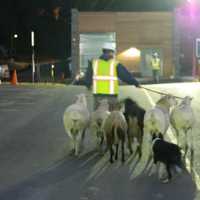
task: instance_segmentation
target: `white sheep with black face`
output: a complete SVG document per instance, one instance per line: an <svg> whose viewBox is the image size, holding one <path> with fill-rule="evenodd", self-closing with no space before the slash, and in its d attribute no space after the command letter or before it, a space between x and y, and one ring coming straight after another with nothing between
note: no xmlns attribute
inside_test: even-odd
<svg viewBox="0 0 200 200"><path fill-rule="evenodd" d="M79 94L75 103L67 107L64 113L63 117L63 121L66 133L67 133L71 140L73 147L73 149L72 149L76 156L78 155L80 150L80 146L83 140L85 132L88 127L90 118L90 115L87 106L86 95L84 94Z"/></svg>
<svg viewBox="0 0 200 200"><path fill-rule="evenodd" d="M106 119L109 115L110 114L109 109L109 105L107 99L104 99L99 102L99 106L97 108L91 115L91 121L90 126L92 134L95 134L96 136L97 141L97 145L102 151L102 146L105 138L104 133L103 126Z"/></svg>
<svg viewBox="0 0 200 200"><path fill-rule="evenodd" d="M190 135L188 131L193 129L195 122L195 118L193 110L191 104L192 98L188 96L186 96L180 103L180 104L175 107L172 111L170 116L170 120L171 124L174 129L176 133L178 145L183 149L184 153L184 160L188 152L188 150L190 150L191 156L191 166L193 162L193 142L192 131L191 131Z"/></svg>

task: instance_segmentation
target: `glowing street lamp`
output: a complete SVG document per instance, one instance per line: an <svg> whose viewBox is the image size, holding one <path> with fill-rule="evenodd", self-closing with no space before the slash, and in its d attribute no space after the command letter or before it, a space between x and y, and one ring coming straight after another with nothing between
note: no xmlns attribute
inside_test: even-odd
<svg viewBox="0 0 200 200"><path fill-rule="evenodd" d="M35 36L34 31L31 31L31 40L32 54L32 82L36 81L34 80L35 76L35 49L34 51L35 43Z"/></svg>
<svg viewBox="0 0 200 200"><path fill-rule="evenodd" d="M53 63L51 66L51 75L52 81L54 81L55 75L54 71L55 65Z"/></svg>
<svg viewBox="0 0 200 200"><path fill-rule="evenodd" d="M18 34L14 34L14 36L13 36L15 39L18 38Z"/></svg>
<svg viewBox="0 0 200 200"><path fill-rule="evenodd" d="M15 34L11 33L10 38L10 56L13 57L16 53L15 41L16 42L15 40L18 38L18 34L16 32Z"/></svg>

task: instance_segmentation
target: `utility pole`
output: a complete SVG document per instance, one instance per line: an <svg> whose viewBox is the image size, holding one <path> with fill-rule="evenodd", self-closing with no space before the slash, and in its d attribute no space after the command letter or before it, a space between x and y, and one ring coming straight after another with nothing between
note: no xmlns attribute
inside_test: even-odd
<svg viewBox="0 0 200 200"><path fill-rule="evenodd" d="M71 14L71 39L72 37L71 44L71 55L72 59L71 63L72 67L72 77L74 80L76 76L79 71L79 64L80 66L79 59L79 31L78 27L79 23L79 14L78 10L74 9L72 9Z"/></svg>
<svg viewBox="0 0 200 200"><path fill-rule="evenodd" d="M10 36L10 56L11 58L16 56L16 49L15 45L14 45L16 41L14 41L18 38L18 34L16 32L15 34L11 33Z"/></svg>
<svg viewBox="0 0 200 200"><path fill-rule="evenodd" d="M35 44L35 38L34 31L31 31L31 40L32 54L32 81L34 84L35 80L35 48L34 50Z"/></svg>
<svg viewBox="0 0 200 200"><path fill-rule="evenodd" d="M180 17L179 16L180 14L179 9L175 9L173 13L174 14L173 21L173 28L174 26L173 35L173 59L175 67L175 71L173 72L176 74L174 74L176 78L180 78L181 73L180 56L181 56L180 53L181 53L180 50L180 39L181 41L180 34L180 27L179 22L180 24L179 19Z"/></svg>

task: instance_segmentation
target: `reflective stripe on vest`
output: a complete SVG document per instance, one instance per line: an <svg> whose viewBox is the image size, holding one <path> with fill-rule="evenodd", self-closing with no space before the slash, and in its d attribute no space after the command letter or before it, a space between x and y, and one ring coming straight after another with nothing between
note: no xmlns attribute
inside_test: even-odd
<svg viewBox="0 0 200 200"><path fill-rule="evenodd" d="M94 65L93 72L93 93L95 93L96 95L97 91L97 82L94 78L95 77L97 77L98 64L98 60L95 60Z"/></svg>
<svg viewBox="0 0 200 200"><path fill-rule="evenodd" d="M98 74L99 69L99 65L101 61L99 60L95 60L93 63L93 93L95 94L99 94L98 88L101 80L102 83L102 81L109 82L109 91L103 91L103 95L104 94L109 94L111 95L118 94L118 78L115 73L116 69L116 61L114 60L110 62L109 70L109 74L104 75ZM103 61L101 62L105 62L107 61ZM102 91L100 92L101 94L102 92Z"/></svg>

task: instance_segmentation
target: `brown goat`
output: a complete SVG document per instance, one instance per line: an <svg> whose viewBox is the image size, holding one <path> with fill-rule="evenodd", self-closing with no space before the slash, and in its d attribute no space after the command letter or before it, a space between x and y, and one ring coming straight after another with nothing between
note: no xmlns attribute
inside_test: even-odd
<svg viewBox="0 0 200 200"><path fill-rule="evenodd" d="M121 143L121 151L122 155L121 160L123 163L125 160L125 148L124 150L125 144L125 140L127 133L127 125L126 120L122 112L120 111L112 111L111 113L106 120L104 124L104 129L107 142L107 148L109 149L110 153L110 162L113 163L113 157L114 153L113 146L114 144L116 148L115 155L115 160L118 160L118 151L120 143Z"/></svg>

